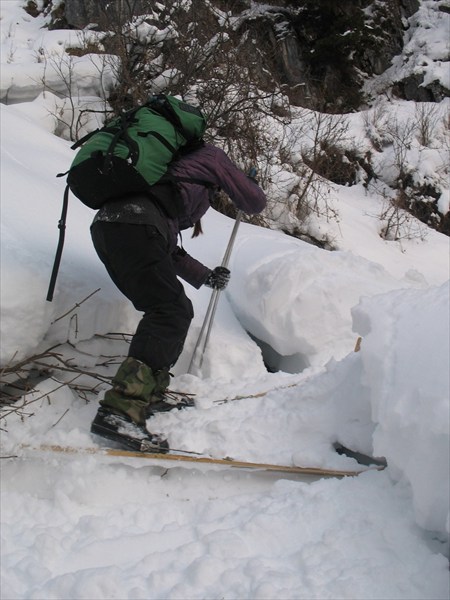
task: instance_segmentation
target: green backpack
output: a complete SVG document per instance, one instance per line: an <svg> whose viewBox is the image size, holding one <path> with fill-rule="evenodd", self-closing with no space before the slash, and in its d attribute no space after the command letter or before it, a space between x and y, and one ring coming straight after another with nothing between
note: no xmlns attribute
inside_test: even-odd
<svg viewBox="0 0 450 600"><path fill-rule="evenodd" d="M110 122L104 127L87 135L72 146L73 150L81 146L68 172L67 182L74 195L90 208L98 209L107 201L122 197L127 194L151 191L151 186L159 182L166 173L170 163L182 149L196 147L201 141L206 128L206 120L200 110L172 96L159 95L153 97L144 105L126 112Z"/></svg>
<svg viewBox="0 0 450 600"><path fill-rule="evenodd" d="M58 176L68 175L61 217L57 227L61 230L47 297L48 302L52 300L64 242L69 190L89 208L98 209L107 202L135 193L148 193L161 207L169 217L176 218L183 213L183 205L175 186L177 179L166 174L172 160L181 154L199 147L203 143L202 138L206 128L206 119L199 109L169 95L158 95L153 97L144 105L125 112L108 123L102 128L88 134L73 145L72 149L80 148L68 172ZM170 185L169 202L162 203L156 189L161 185ZM206 186L208 182L196 181Z"/></svg>

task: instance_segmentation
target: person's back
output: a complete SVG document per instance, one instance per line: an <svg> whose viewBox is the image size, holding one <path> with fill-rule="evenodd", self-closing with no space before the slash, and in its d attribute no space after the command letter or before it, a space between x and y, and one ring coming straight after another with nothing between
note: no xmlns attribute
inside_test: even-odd
<svg viewBox="0 0 450 600"><path fill-rule="evenodd" d="M203 210L201 216L205 213L209 205L209 197L208 188L200 184L190 183L189 179L204 181L220 188L227 194L238 209L248 214L260 213L266 205L266 197L261 188L250 178L241 171L228 157L224 151L210 144L206 144L200 148L181 157L172 163L168 173L182 180L179 184L184 202L186 214L190 216L196 216L199 211Z"/></svg>

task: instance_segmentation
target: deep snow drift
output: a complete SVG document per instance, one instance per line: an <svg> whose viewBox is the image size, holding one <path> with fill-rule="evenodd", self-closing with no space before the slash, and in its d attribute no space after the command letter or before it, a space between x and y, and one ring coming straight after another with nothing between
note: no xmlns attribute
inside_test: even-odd
<svg viewBox="0 0 450 600"><path fill-rule="evenodd" d="M356 462L333 452L334 441L388 458L389 469L340 480L218 470L213 467L157 467L136 459L36 454L20 445L50 443L90 448L100 443L88 434L98 394L76 392L73 385L94 385L89 375L79 376L69 389L58 382L72 380L75 374L56 369L57 379L42 380L26 406L3 407L0 416L2 451L2 483L2 599L83 598L249 598L444 599L448 597L449 467L449 239L430 230L427 238L388 242L379 237L379 223L374 217L379 200L358 186L334 189L333 200L340 209L340 223L335 229L338 252L322 250L280 233L242 223L231 258L232 281L221 297L210 343L201 373L185 374L211 292L187 288L197 313L171 387L195 394L197 408L153 417L147 427L168 436L171 448L245 460L354 469ZM67 169L73 156L69 143L55 136L50 112L54 95L36 93L30 84L14 94L21 103L1 107L1 362L3 366L54 346L60 357L90 372L111 376L127 350L129 336L140 317L111 284L88 238L92 212L71 198L65 249L54 303L44 302L56 244L58 222L64 183L54 175ZM32 71L30 48L43 41L38 19L24 18L18 1L2 5L2 45L11 45L7 18L14 18L17 71L23 77ZM211 267L220 262L234 222L210 210L205 220L205 235L195 240L183 239L187 250ZM353 352L357 336L363 336L360 352ZM264 361L282 370L268 374ZM408 111L408 103L397 103L396 112ZM52 44L70 32L54 32Z"/></svg>

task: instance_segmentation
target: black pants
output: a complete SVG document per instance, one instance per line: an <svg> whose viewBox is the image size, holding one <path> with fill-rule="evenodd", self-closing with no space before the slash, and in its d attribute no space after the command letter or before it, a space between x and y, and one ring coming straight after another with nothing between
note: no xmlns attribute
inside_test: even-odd
<svg viewBox="0 0 450 600"><path fill-rule="evenodd" d="M91 231L94 246L114 283L133 304L136 309L144 313L130 344L129 355L143 362L156 371L174 365L182 351L185 339L193 316L192 304L185 294L183 287L177 278L165 238L151 225L96 221L92 226Z"/></svg>

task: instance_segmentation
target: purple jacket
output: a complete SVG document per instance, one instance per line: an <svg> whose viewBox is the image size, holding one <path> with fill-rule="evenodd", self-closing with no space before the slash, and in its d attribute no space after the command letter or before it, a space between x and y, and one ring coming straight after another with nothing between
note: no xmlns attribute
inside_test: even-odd
<svg viewBox="0 0 450 600"><path fill-rule="evenodd" d="M266 198L264 193L258 185L238 168L232 162L222 150L212 145L207 144L197 150L182 157L172 164L169 172L176 177L198 179L209 183L220 188L229 196L236 208L248 214L255 214L261 212L266 205ZM169 243L177 275L198 289L204 282L211 270L193 258L177 246L177 238L180 231L192 227L206 212L210 206L210 197L211 191L208 187L195 183L179 182L185 213L181 219L169 220Z"/></svg>

